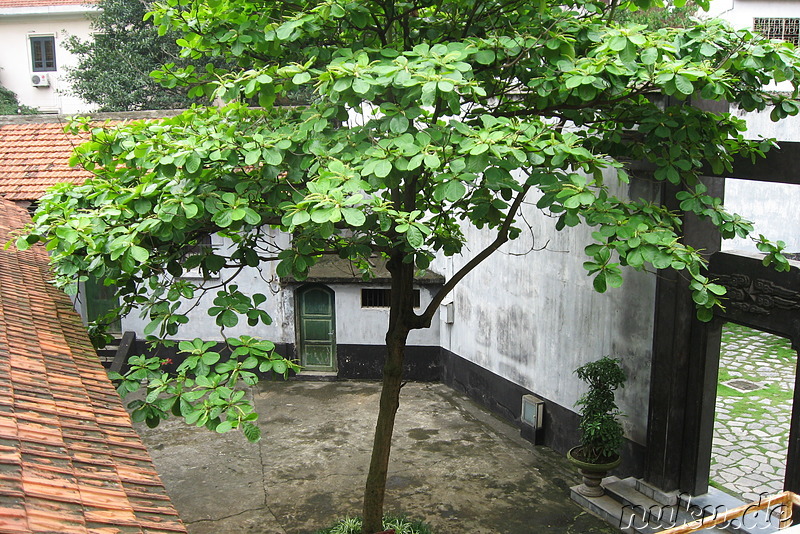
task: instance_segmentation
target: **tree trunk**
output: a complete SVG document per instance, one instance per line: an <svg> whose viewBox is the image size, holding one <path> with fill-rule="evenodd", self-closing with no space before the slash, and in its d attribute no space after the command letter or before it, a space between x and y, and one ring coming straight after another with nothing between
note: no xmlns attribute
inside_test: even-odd
<svg viewBox="0 0 800 534"><path fill-rule="evenodd" d="M385 491L392 438L396 413L399 406L399 397L402 384L402 375L404 355L407 334L407 330L405 334L393 335L391 341L387 338L387 358L384 370L379 412L376 426L369 472L366 483L363 512L364 521L361 534L372 534L383 530L382 521Z"/></svg>
<svg viewBox="0 0 800 534"><path fill-rule="evenodd" d="M389 326L386 336L387 355L383 373L383 382L369 471L367 478L364 497L362 534L372 534L383 531L382 522L385 492L392 438L396 413L399 406L399 398L402 382L404 355L409 329L408 325L413 314L413 264L402 263L397 255L386 264L392 276Z"/></svg>

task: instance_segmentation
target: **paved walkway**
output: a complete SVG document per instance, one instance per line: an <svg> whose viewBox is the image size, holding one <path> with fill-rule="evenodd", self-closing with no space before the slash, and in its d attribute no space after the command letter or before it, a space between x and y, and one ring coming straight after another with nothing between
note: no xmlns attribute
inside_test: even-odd
<svg viewBox="0 0 800 534"><path fill-rule="evenodd" d="M715 484L749 501L757 500L760 493L772 494L782 491L789 431L796 362L796 356L788 340L730 323L724 328L720 364L720 384L718 390L710 480Z"/></svg>
<svg viewBox="0 0 800 534"><path fill-rule="evenodd" d="M267 382L252 393L261 417L262 442L249 444L237 433L218 435L171 420L154 429L138 426L170 495L191 534L259 533L266 534L310 534L344 516L359 515L380 386L373 382ZM520 437L518 431L442 384L406 383L398 413L385 510L429 522L437 534L463 533L478 534L611 534L616 530L577 506L569 497L569 487L579 482L577 475L564 457L545 447L535 447Z"/></svg>

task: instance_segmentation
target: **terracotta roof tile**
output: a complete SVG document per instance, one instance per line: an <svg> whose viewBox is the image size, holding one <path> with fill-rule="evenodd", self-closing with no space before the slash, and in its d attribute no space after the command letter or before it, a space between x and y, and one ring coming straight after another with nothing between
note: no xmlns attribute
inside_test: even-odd
<svg viewBox="0 0 800 534"><path fill-rule="evenodd" d="M87 338L80 319L72 309L68 298L48 283L47 253L39 245L26 252L0 249L0 533L60 532L79 533L186 533L185 529L169 499L147 451L131 425L129 417L100 364ZM0 199L0 243L8 241L11 230L21 228L29 220L25 211L10 202Z"/></svg>
<svg viewBox="0 0 800 534"><path fill-rule="evenodd" d="M91 175L87 171L79 167L70 167L68 161L75 146L79 145L84 139L64 132L64 125L59 123L17 124L0 126L0 197L17 201L34 201L41 197L48 188L61 182L81 183Z"/></svg>

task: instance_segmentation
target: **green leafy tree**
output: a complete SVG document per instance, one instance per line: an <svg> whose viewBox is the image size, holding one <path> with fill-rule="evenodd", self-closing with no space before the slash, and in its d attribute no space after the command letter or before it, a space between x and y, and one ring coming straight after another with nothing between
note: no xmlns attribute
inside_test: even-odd
<svg viewBox="0 0 800 534"><path fill-rule="evenodd" d="M625 9L619 9L614 12L614 20L622 24L643 24L654 30L665 27L680 28L687 28L693 26L695 18L703 15L697 3L690 0L684 4L676 6L674 2L668 2L663 6L655 6L644 9L631 10Z"/></svg>
<svg viewBox="0 0 800 534"><path fill-rule="evenodd" d="M14 92L4 87L0 86L0 115L13 115L20 114L29 115L39 113L36 109L19 103L17 96Z"/></svg>
<svg viewBox="0 0 800 534"><path fill-rule="evenodd" d="M163 87L154 79L150 77L151 72L161 68L166 64L186 65L187 61L179 57L180 47L175 43L179 35L173 31L160 34L152 22L145 21L144 17L150 8L150 2L139 0L101 0L98 5L101 10L92 22L93 36L86 41L71 35L64 43L65 48L78 57L78 65L67 70L72 92L87 102L97 104L101 111L125 111L155 109L171 109L188 107L191 103L184 89Z"/></svg>
<svg viewBox="0 0 800 534"><path fill-rule="evenodd" d="M714 222L724 237L748 236L753 225L726 210L698 180L705 163L722 172L736 155L759 157L771 144L744 139L744 122L729 114L705 111L690 104L693 97L734 102L744 110L771 109L775 120L798 113L795 95L765 93L765 82L788 80L797 87L800 61L794 48L709 20L681 30L614 23L608 4L588 0L552 3L515 0L305 1L295 3L165 0L152 15L162 31L180 31L184 57L228 57L228 68L172 70L158 75L167 85L191 84L191 94L229 103L221 107L195 107L176 117L103 129L78 120L93 136L73 157L95 176L84 185L59 187L43 199L31 232L17 241L21 248L45 240L62 285L91 274L118 286L124 313L136 306L151 315L151 332L173 336L188 319L181 303L210 290L180 278L185 269L198 267L207 273L223 273L210 313L221 327L270 321L260 306L267 296L243 294L227 274L275 260L278 274L302 280L322 254L337 254L368 272L372 256L384 256L392 280L382 393L364 501L364 533L379 531L395 415L399 403L405 347L409 331L429 327L441 302L465 276L520 231L516 222L527 199L552 216L557 229L584 225L594 229L585 266L599 292L622 285L623 269L674 268L688 277L700 318L709 319L725 290L704 275L702 254L681 241L682 216L658 203L615 196L615 185L629 180L623 161L642 159L655 165L654 180L678 185L681 209ZM289 364L256 340L236 338L231 344L240 354L224 363L200 339L181 347L192 357L177 381L141 359L135 372L159 376L139 408L153 424L170 410L221 432L254 421L236 387L234 372L260 368L285 370ZM493 240L453 275L422 311L414 312L413 278L437 256L462 254L470 225L493 233ZM185 259L187 250L212 231L231 239L231 253L207 248ZM297 88L309 88L314 96L306 106L280 107L275 102ZM780 269L789 269L778 245L759 237L759 245ZM287 247L272 238L277 230L293 238Z"/></svg>

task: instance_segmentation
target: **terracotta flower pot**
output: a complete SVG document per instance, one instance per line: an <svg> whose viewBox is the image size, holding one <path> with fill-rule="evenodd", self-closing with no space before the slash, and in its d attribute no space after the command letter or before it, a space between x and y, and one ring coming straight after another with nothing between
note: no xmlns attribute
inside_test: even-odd
<svg viewBox="0 0 800 534"><path fill-rule="evenodd" d="M604 490L601 485L601 481L607 474L611 470L618 466L621 462L621 458L618 454L615 460L602 464L586 462L575 457L575 453L580 449L580 445L569 450L567 454L568 460L577 467L582 477L582 483L576 490L579 494L589 497L599 497L604 494Z"/></svg>

